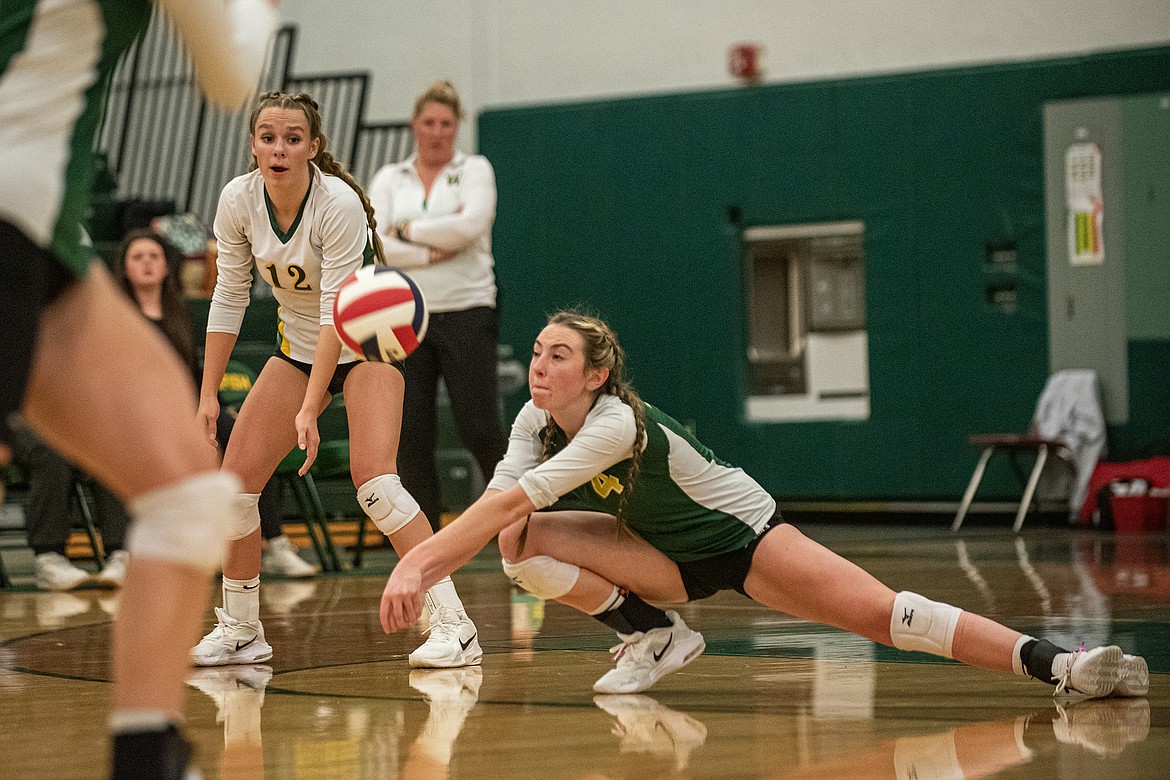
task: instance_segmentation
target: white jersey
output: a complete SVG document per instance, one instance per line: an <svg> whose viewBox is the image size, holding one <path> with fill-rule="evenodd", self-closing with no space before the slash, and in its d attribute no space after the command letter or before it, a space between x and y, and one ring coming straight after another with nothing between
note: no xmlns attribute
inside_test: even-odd
<svg viewBox="0 0 1170 780"><path fill-rule="evenodd" d="M259 170L235 178L225 186L219 201L214 228L218 249L218 277L208 318L208 331L238 334L250 296L253 267L271 287L278 304L280 352L295 360L312 364L321 326L333 324L333 303L343 279L363 265L368 245L368 222L360 198L354 190L340 178L324 174L311 162L311 183L299 213L286 233L277 224ZM338 363L352 362L360 357L343 345Z"/></svg>
<svg viewBox="0 0 1170 780"><path fill-rule="evenodd" d="M515 419L506 456L497 466L487 489L506 490L518 484L538 510L552 506L560 497L568 496L596 511L615 515L625 500L624 518L629 527L674 561L692 561L744 548L775 515L776 501L755 480L738 468L718 458L672 417L645 403L645 438L639 456L639 470L631 493L626 495L637 433L633 410L617 396L603 394L589 412L582 427L570 442L558 427L549 443L549 458L542 462L543 434L549 415L529 401Z"/></svg>
<svg viewBox="0 0 1170 780"><path fill-rule="evenodd" d="M496 307L496 289L491 241L497 199L494 172L486 157L457 152L451 162L438 174L428 194L414 164L417 155L379 169L366 191L375 213L388 264L404 269L421 289L429 310L434 313L462 311L477 307ZM433 265L429 264L429 247L459 252L453 259ZM395 235L395 225L409 219L412 243L399 241Z"/></svg>
<svg viewBox="0 0 1170 780"><path fill-rule="evenodd" d="M102 91L90 88L113 68L113 59L103 57L103 45L128 46L139 29L145 25L150 9L114 9L110 3L85 0L42 0L34 3L0 3L0 165L5 173L0 178L0 218L13 223L39 246L50 248L79 272L86 267L93 253L78 253L78 224L86 219L93 167L89 143L104 103ZM79 136L84 142L72 145Z"/></svg>
<svg viewBox="0 0 1170 780"><path fill-rule="evenodd" d="M106 84L121 55L147 27L154 7L149 0L3 0L0 4L0 171L0 217L22 229L34 243L49 249L78 274L84 273L95 253L79 241L79 226L87 220L94 168L91 148L106 102ZM217 103L233 108L240 106L256 89L269 36L275 25L275 12L265 0L158 0L176 26L206 94Z"/></svg>

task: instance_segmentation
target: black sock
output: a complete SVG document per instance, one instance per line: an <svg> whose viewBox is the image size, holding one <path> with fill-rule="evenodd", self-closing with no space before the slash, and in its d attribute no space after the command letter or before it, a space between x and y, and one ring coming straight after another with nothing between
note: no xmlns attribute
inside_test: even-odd
<svg viewBox="0 0 1170 780"><path fill-rule="evenodd" d="M655 628L668 627L674 625L664 611L647 603L635 594L627 593L623 602L618 607L593 616L598 620L621 634L631 634L638 631L645 632Z"/></svg>
<svg viewBox="0 0 1170 780"><path fill-rule="evenodd" d="M1052 684L1057 684L1057 679L1052 676L1052 664L1057 654L1068 652L1046 640L1029 640L1021 647L1020 654L1023 667L1029 676L1038 680Z"/></svg>
<svg viewBox="0 0 1170 780"><path fill-rule="evenodd" d="M113 735L113 756L111 777L115 780L135 778L156 778L160 780L181 780L185 777L192 748L175 725L171 724L163 730L117 733Z"/></svg>

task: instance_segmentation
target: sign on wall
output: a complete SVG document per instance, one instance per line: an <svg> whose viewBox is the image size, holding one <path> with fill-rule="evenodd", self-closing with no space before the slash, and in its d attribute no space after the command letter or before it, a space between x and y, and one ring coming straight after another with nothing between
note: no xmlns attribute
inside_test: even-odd
<svg viewBox="0 0 1170 780"><path fill-rule="evenodd" d="M1075 266L1103 264L1104 259L1103 237L1102 152L1096 143L1078 143L1068 147L1065 157L1069 263Z"/></svg>

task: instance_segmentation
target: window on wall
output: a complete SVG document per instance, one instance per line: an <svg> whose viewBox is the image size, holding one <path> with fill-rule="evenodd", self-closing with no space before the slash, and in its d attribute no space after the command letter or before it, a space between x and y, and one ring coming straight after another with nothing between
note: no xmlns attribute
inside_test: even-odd
<svg viewBox="0 0 1170 780"><path fill-rule="evenodd" d="M748 337L748 395L745 411L749 420L778 422L823 419L863 419L869 417L868 347L865 320L864 224L859 222L749 227L744 233Z"/></svg>
<svg viewBox="0 0 1170 780"><path fill-rule="evenodd" d="M801 264L789 245L784 242L759 242L749 249L749 347L750 385L752 395L805 393L807 389L804 354L807 339L800 294L802 286L799 278Z"/></svg>

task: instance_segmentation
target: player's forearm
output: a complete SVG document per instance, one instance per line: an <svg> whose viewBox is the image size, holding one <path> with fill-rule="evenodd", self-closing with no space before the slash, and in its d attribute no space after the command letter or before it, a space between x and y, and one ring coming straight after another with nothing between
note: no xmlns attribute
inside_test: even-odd
<svg viewBox="0 0 1170 780"><path fill-rule="evenodd" d="M488 491L454 521L443 528L434 536L411 550L403 557L402 562L415 567L421 572L424 590L467 563L502 530L531 513L535 508L522 489L517 486L506 491Z"/></svg>
<svg viewBox="0 0 1170 780"><path fill-rule="evenodd" d="M212 398L217 396L229 360L238 337L235 333L219 332L208 332L206 336L203 372L200 393L202 398Z"/></svg>

